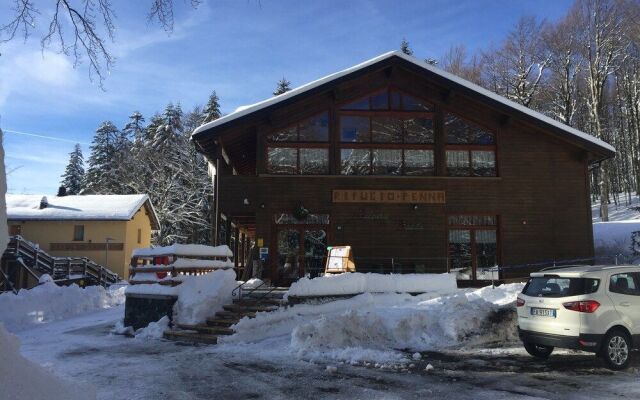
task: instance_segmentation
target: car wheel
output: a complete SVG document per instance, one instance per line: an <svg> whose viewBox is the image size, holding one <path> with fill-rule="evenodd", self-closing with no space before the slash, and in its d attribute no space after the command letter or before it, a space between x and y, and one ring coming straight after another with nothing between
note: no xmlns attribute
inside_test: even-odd
<svg viewBox="0 0 640 400"><path fill-rule="evenodd" d="M626 369L629 365L631 354L631 341L627 334L620 330L613 330L607 334L603 342L601 352L600 350L600 355L605 361L608 367L613 370L619 370Z"/></svg>
<svg viewBox="0 0 640 400"><path fill-rule="evenodd" d="M554 347L525 342L523 343L526 350L529 354L537 358L543 359L547 359L551 354L554 348Z"/></svg>

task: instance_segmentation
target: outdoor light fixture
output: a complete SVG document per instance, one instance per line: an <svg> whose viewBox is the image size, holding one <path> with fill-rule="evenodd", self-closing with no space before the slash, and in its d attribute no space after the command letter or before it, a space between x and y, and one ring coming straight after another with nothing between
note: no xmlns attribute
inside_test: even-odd
<svg viewBox="0 0 640 400"><path fill-rule="evenodd" d="M248 199L246 197L243 202L245 206L246 205L249 205L250 203Z"/></svg>
<svg viewBox="0 0 640 400"><path fill-rule="evenodd" d="M260 206L261 209L265 209L265 207L266 207L264 203L261 203Z"/></svg>
<svg viewBox="0 0 640 400"><path fill-rule="evenodd" d="M418 208L419 208L417 204L413 204L412 207L413 210L418 210Z"/></svg>

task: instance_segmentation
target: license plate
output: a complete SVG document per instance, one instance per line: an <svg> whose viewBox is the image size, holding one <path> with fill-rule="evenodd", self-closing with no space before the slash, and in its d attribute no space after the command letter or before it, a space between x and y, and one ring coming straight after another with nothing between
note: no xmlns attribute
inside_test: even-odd
<svg viewBox="0 0 640 400"><path fill-rule="evenodd" d="M540 308L531 308L531 315L535 316L550 317L555 318L556 316L556 310L554 309Z"/></svg>

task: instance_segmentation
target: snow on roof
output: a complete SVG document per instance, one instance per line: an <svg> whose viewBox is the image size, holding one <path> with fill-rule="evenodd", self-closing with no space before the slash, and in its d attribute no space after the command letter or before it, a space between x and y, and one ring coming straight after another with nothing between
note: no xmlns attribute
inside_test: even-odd
<svg viewBox="0 0 640 400"><path fill-rule="evenodd" d="M188 256L217 257L232 257L233 254L227 245L215 246L211 246L195 244L174 244L169 246L160 247L138 248L133 250L132 256L142 257L167 255Z"/></svg>
<svg viewBox="0 0 640 400"><path fill-rule="evenodd" d="M194 130L193 135L224 124L283 101L337 79L392 57L398 57L414 64L433 73L487 97L506 106L521 112L564 131L578 138L589 142L609 152L615 152L615 148L602 140L564 124L549 117L526 107L459 77L435 67L419 59L405 54L401 51L390 51L359 64L316 80L282 94L251 105L238 107L235 111L220 118L202 125Z"/></svg>
<svg viewBox="0 0 640 400"><path fill-rule="evenodd" d="M130 220L145 203L149 202L152 224L158 227L158 219L147 195L143 194L123 195L71 195L59 197L54 196L6 194L7 219L12 220ZM41 208L41 202L46 197L47 207Z"/></svg>

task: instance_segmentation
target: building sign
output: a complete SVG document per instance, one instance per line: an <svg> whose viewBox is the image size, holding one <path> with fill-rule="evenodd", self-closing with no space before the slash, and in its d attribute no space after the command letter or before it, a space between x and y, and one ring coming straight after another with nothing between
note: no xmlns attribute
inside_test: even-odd
<svg viewBox="0 0 640 400"><path fill-rule="evenodd" d="M107 250L107 243L84 243L50 243L50 251L103 251ZM124 247L124 243L108 243L108 251L123 251Z"/></svg>
<svg viewBox="0 0 640 400"><path fill-rule="evenodd" d="M333 190L332 198L334 203L404 203L427 204L445 204L445 191L404 190Z"/></svg>

